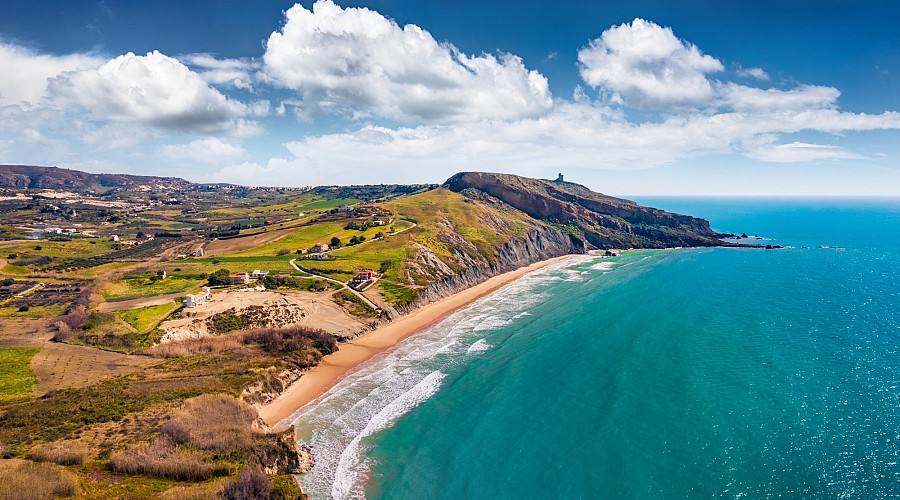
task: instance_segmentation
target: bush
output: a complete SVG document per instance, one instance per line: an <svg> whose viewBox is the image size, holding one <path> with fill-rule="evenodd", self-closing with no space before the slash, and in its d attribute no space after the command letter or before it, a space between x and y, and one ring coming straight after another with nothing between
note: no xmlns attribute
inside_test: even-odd
<svg viewBox="0 0 900 500"><path fill-rule="evenodd" d="M297 500L305 497L300 489L295 482L292 476L288 475L280 475L270 478L271 496L271 500Z"/></svg>
<svg viewBox="0 0 900 500"><path fill-rule="evenodd" d="M231 284L230 277L229 279L230 271L224 268L216 271L208 275L207 279L210 286L227 285Z"/></svg>
<svg viewBox="0 0 900 500"><path fill-rule="evenodd" d="M224 489L222 495L225 500L250 500L271 499L271 491L269 483L265 475L261 471L244 468L240 473L238 479L227 484Z"/></svg>
<svg viewBox="0 0 900 500"><path fill-rule="evenodd" d="M28 458L40 462L50 462L62 465L79 465L83 463L88 454L87 450L79 443L68 441L59 441L35 446L29 453Z"/></svg>
<svg viewBox="0 0 900 500"><path fill-rule="evenodd" d="M227 475L229 471L227 466L223 464L211 464L204 461L199 458L177 450L173 444L166 439L158 439L151 444L130 448L111 457L109 464L111 470L125 474L146 474L169 479L184 481L203 481L213 477Z"/></svg>
<svg viewBox="0 0 900 500"><path fill-rule="evenodd" d="M186 400L182 409L177 412L177 417L189 432L191 445L207 451L219 452L251 449L254 443L251 427L257 416L255 410L244 402L230 396L207 394Z"/></svg>
<svg viewBox="0 0 900 500"><path fill-rule="evenodd" d="M175 445L187 444L190 440L190 432L187 426L184 422L178 419L170 419L163 424L160 429L160 435Z"/></svg>
<svg viewBox="0 0 900 500"><path fill-rule="evenodd" d="M18 312L28 312L30 308L26 305L25 305L18 307Z"/></svg>
<svg viewBox="0 0 900 500"><path fill-rule="evenodd" d="M291 252L290 249L283 248L278 251L277 255L281 256L289 254Z"/></svg>
<svg viewBox="0 0 900 500"><path fill-rule="evenodd" d="M67 473L50 464L24 462L16 465L0 469L0 499L41 500L67 496L73 496L78 492L73 478Z"/></svg>
<svg viewBox="0 0 900 500"><path fill-rule="evenodd" d="M238 349L244 345L243 339L244 333L233 333L231 334L226 334L187 339L175 342L168 342L153 346L150 350L150 355L161 357L176 357Z"/></svg>

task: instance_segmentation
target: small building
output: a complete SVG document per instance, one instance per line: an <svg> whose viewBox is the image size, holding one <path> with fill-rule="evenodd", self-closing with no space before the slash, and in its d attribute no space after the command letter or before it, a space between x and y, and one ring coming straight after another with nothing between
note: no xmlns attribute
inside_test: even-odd
<svg viewBox="0 0 900 500"><path fill-rule="evenodd" d="M322 253L326 252L330 249L329 248L328 244L322 242L318 242L314 247L314 251L317 253Z"/></svg>
<svg viewBox="0 0 900 500"><path fill-rule="evenodd" d="M235 285L242 284L246 284L250 283L251 278L249 274L245 272L240 272L238 273L230 274L229 276L231 284Z"/></svg>
<svg viewBox="0 0 900 500"><path fill-rule="evenodd" d="M118 235L112 235L110 238L111 241L115 242L119 242L120 239Z"/></svg>
<svg viewBox="0 0 900 500"><path fill-rule="evenodd" d="M198 247L192 254L192 256L197 257L203 257L204 255L204 251L202 247Z"/></svg>
<svg viewBox="0 0 900 500"><path fill-rule="evenodd" d="M262 279L266 277L269 273L269 271L255 270L254 271L250 273L250 277L254 279Z"/></svg>
<svg viewBox="0 0 900 500"><path fill-rule="evenodd" d="M211 298L211 289L208 287L203 287L201 293L196 295L187 295L184 300L183 304L185 308L194 308L198 306Z"/></svg>
<svg viewBox="0 0 900 500"><path fill-rule="evenodd" d="M377 273L370 269L364 269L359 271L354 278L354 281L361 281L359 282L368 281L374 279L378 277Z"/></svg>
<svg viewBox="0 0 900 500"><path fill-rule="evenodd" d="M158 280L162 280L166 278L167 276L167 274L165 270L158 270L156 274L156 277Z"/></svg>
<svg viewBox="0 0 900 500"><path fill-rule="evenodd" d="M346 206L341 206L339 209L339 211L344 212L350 212L354 211L354 208L353 207L349 205L344 205Z"/></svg>

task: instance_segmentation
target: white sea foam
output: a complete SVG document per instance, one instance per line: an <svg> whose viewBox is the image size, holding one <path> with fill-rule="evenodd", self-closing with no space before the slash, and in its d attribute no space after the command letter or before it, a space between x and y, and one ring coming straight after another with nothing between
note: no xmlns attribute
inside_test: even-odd
<svg viewBox="0 0 900 500"><path fill-rule="evenodd" d="M366 473L368 468L360 458L360 440L386 428L412 409L428 399L437 392L443 379L446 375L438 371L434 371L427 375L424 379L409 390L396 398L370 419L362 431L353 438L341 454L335 474L334 482L331 489L332 497L337 500L364 498L364 493L357 483L357 478Z"/></svg>
<svg viewBox="0 0 900 500"><path fill-rule="evenodd" d="M489 350L492 346L483 338L477 341L468 347L467 353L477 352Z"/></svg>
<svg viewBox="0 0 900 500"><path fill-rule="evenodd" d="M606 271L610 270L614 267L616 263L611 261L601 261L594 265L589 269L595 270Z"/></svg>

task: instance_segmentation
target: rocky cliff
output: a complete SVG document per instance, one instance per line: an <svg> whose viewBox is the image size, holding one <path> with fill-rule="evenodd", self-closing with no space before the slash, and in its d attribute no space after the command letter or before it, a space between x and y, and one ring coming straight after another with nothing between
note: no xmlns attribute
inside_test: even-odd
<svg viewBox="0 0 900 500"><path fill-rule="evenodd" d="M536 219L560 226L582 238L595 248L662 248L680 246L722 246L718 233L711 230L706 220L642 206L632 201L596 193L576 183L525 178L516 175L477 172L466 172L454 175L444 185L449 189L471 197L493 199L518 209Z"/></svg>
<svg viewBox="0 0 900 500"><path fill-rule="evenodd" d="M398 309L404 314L422 306L481 283L494 276L544 260L565 255L586 253L588 247L583 240L549 226L537 226L526 233L524 238L514 238L497 248L493 260L479 260L468 259L468 265L455 271L446 266L444 272L419 291L417 300ZM419 251L418 260L429 262L442 262L429 248L422 247Z"/></svg>

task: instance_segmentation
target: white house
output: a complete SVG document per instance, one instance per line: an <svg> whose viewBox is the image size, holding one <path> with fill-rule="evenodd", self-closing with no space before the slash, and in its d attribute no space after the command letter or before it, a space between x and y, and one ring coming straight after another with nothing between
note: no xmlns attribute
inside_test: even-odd
<svg viewBox="0 0 900 500"><path fill-rule="evenodd" d="M195 257L203 257L204 253L203 248L201 247L198 248L191 254Z"/></svg>
<svg viewBox="0 0 900 500"><path fill-rule="evenodd" d="M211 291L209 287L203 287L201 293L196 295L187 295L184 300L183 304L185 308L194 308L198 306L207 300L211 299Z"/></svg>
<svg viewBox="0 0 900 500"><path fill-rule="evenodd" d="M269 271L268 271L255 270L250 273L250 277L254 279L262 279L266 277L269 273Z"/></svg>

